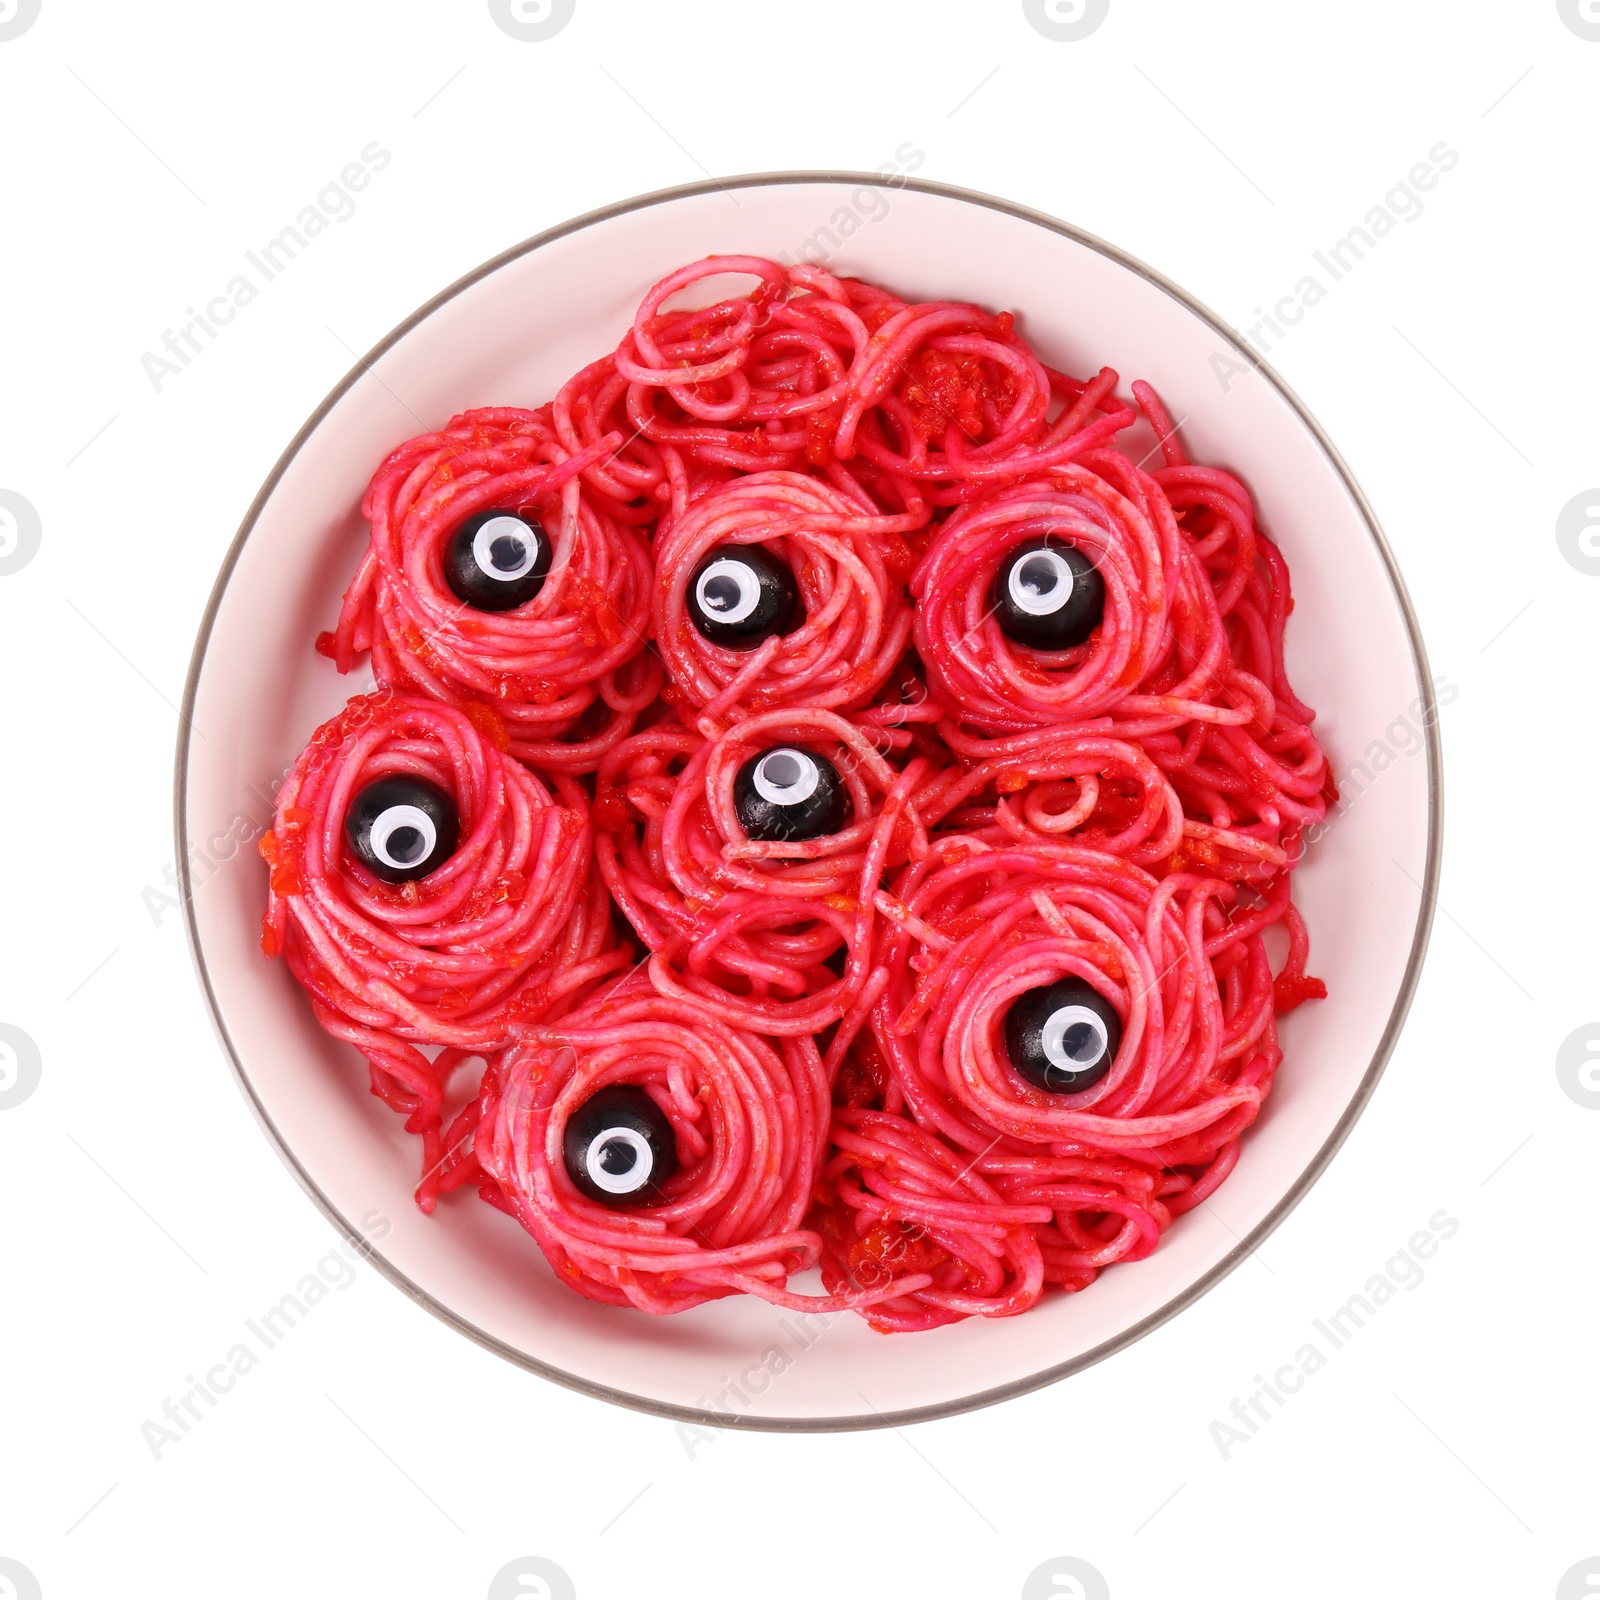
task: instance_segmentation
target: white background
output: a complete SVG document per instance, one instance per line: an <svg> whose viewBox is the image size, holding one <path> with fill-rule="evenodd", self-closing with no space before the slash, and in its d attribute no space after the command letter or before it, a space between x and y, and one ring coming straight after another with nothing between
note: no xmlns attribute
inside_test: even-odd
<svg viewBox="0 0 1600 1600"><path fill-rule="evenodd" d="M556 39L516 42L477 0L443 3L120 6L47 0L34 27L0 46L0 484L38 508L40 554L0 580L0 665L5 683L0 1019L38 1043L39 1089L0 1118L0 1556L25 1565L46 1600L93 1596L480 1596L514 1557L557 1562L579 1596L1013 1596L1054 1556L1092 1562L1114 1598L1600 1594L1565 1572L1598 1555L1595 1164L1600 1115L1561 1091L1554 1065L1560 1041L1595 1018L1595 617L1600 581L1561 558L1554 532L1560 508L1597 481L1594 131L1600 48L1564 24L1554 0L1438 5L1111 0L1109 20L1081 43L1045 39L1014 0L778 5L585 0ZM1325 1177L1261 1251L1190 1311L1089 1373L1006 1406L897 1433L701 1438L550 1386L476 1349L362 1266L159 1462L140 1429L336 1243L255 1125L214 1041L166 888L176 710L194 632L219 561L262 477L351 359L454 277L529 234L616 199L705 176L784 168L874 169L910 142L929 176L1032 204L1129 249L1246 329L1442 139L1461 161L1269 356L1327 428L1375 505L1411 587L1435 669L1460 690L1444 714L1447 839L1439 920L1413 1015L1372 1105ZM374 139L394 157L338 222L158 394L140 362ZM1442 1208L1460 1231L1259 1433L1224 1459L1210 1429Z"/></svg>

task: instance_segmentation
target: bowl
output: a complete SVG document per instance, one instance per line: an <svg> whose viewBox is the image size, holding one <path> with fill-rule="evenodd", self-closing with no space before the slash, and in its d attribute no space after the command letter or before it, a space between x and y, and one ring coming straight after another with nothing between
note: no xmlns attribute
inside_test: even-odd
<svg viewBox="0 0 1600 1600"><path fill-rule="evenodd" d="M198 976L229 1062L269 1138L320 1208L396 1285L451 1326L529 1371L613 1402L709 1424L812 1431L900 1424L982 1406L1061 1379L1117 1351L1189 1305L1247 1256L1308 1190L1359 1116L1392 1049L1418 977L1430 922L1440 849L1440 760L1430 672L1401 578L1371 511L1330 442L1297 398L1219 319L1149 268L1067 224L991 197L930 183L844 173L782 173L702 183L648 195L581 217L520 244L461 279L397 327L329 394L271 471L228 552L200 627L185 696L176 775L177 857ZM1233 1173L1211 1203L1180 1218L1148 1260L1109 1269L1083 1294L1052 1294L1027 1314L885 1339L855 1316L805 1317L741 1296L666 1319L591 1303L564 1289L518 1224L464 1193L425 1218L410 1199L419 1158L399 1119L368 1092L363 1062L323 1034L283 963L264 960L257 943L267 875L252 844L269 822L271 789L315 726L368 683L338 676L312 643L332 622L366 539L358 505L369 473L394 445L475 404L540 405L578 368L616 345L645 289L679 264L716 251L812 260L886 284L908 298L962 298L1022 312L1024 332L1054 366L1149 379L1180 423L1191 458L1239 471L1291 565L1297 602L1286 639L1290 672L1344 783L1343 804L1295 879L1329 997L1283 1019L1284 1067Z"/></svg>

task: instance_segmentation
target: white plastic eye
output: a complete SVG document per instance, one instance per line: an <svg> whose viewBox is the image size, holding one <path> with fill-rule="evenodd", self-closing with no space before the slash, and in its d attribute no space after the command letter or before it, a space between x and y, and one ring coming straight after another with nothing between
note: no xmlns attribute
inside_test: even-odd
<svg viewBox="0 0 1600 1600"><path fill-rule="evenodd" d="M713 562L699 575L695 587L696 598L702 612L716 623L737 624L751 618L761 599L761 584L757 574L747 563L724 556Z"/></svg>
<svg viewBox="0 0 1600 1600"><path fill-rule="evenodd" d="M1048 1063L1062 1072L1079 1073L1096 1065L1107 1052L1108 1037L1105 1021L1092 1010L1082 1005L1067 1005L1053 1012L1045 1021L1041 1034L1041 1045Z"/></svg>
<svg viewBox="0 0 1600 1600"><path fill-rule="evenodd" d="M493 517L478 528L473 538L472 555L477 568L487 577L498 582L509 583L526 576L539 558L538 537L523 519L509 515Z"/></svg>
<svg viewBox="0 0 1600 1600"><path fill-rule="evenodd" d="M1009 596L1020 611L1033 616L1051 615L1064 607L1071 598L1074 586L1073 572L1067 561L1056 551L1046 549L1032 552L1012 567L1008 580Z"/></svg>
<svg viewBox="0 0 1600 1600"><path fill-rule="evenodd" d="M482 575L502 584L509 584L533 571L533 564L539 557L539 536L519 517L492 517L472 537L472 557Z"/></svg>
<svg viewBox="0 0 1600 1600"><path fill-rule="evenodd" d="M756 792L770 804L784 807L798 805L809 799L817 790L820 779L820 772L816 761L804 751L787 747L769 751L756 766L752 778Z"/></svg>
<svg viewBox="0 0 1600 1600"><path fill-rule="evenodd" d="M603 1130L592 1139L585 1153L584 1164L588 1177L600 1189L610 1194L627 1195L637 1192L649 1183L655 1162L649 1143L640 1131L624 1126L615 1126Z"/></svg>
<svg viewBox="0 0 1600 1600"><path fill-rule="evenodd" d="M402 804L389 807L380 814L373 824L370 839L372 853L385 865L398 870L408 869L425 860L433 853L437 843L437 832L433 819L416 806Z"/></svg>

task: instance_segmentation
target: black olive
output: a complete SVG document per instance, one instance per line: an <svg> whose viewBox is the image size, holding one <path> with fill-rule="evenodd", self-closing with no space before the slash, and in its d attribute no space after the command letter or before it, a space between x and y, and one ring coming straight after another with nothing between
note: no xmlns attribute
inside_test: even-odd
<svg viewBox="0 0 1600 1600"><path fill-rule="evenodd" d="M1022 993L1010 1006L1005 1025L1007 1051L1014 1070L1037 1087L1051 1093L1076 1093L1091 1087L1109 1072L1121 1041L1121 1022L1112 1004L1089 984L1078 978L1066 978Z"/></svg>
<svg viewBox="0 0 1600 1600"><path fill-rule="evenodd" d="M1083 644L1103 618L1105 582L1090 560L1077 547L1049 535L1025 542L1013 549L997 570L991 599L1002 634L1015 643L1041 650L1064 650Z"/></svg>
<svg viewBox="0 0 1600 1600"><path fill-rule="evenodd" d="M597 1092L566 1121L563 1142L564 1165L573 1183L585 1196L604 1205L615 1207L661 1198L658 1189L677 1168L676 1144L671 1124L656 1102L641 1088L616 1084Z"/></svg>
<svg viewBox="0 0 1600 1600"><path fill-rule="evenodd" d="M799 746L776 746L744 762L734 778L734 804L738 820L753 841L791 841L811 839L840 831L846 821L848 796L837 768L826 756Z"/></svg>
<svg viewBox="0 0 1600 1600"><path fill-rule="evenodd" d="M376 780L361 790L352 801L345 815L345 836L354 855L375 875L391 884L425 878L453 854L458 842L459 818L453 797L432 783L414 776L397 774Z"/></svg>
<svg viewBox="0 0 1600 1600"><path fill-rule="evenodd" d="M794 576L786 565L760 545L721 545L708 553L696 567L689 584L686 602L690 619L697 630L712 643L736 650L755 648L770 636L791 632L802 616Z"/></svg>
<svg viewBox="0 0 1600 1600"><path fill-rule="evenodd" d="M446 581L457 598L474 609L490 612L504 612L525 604L540 592L550 569L553 545L541 522L528 513L493 508L471 515L457 528L445 549L443 565Z"/></svg>

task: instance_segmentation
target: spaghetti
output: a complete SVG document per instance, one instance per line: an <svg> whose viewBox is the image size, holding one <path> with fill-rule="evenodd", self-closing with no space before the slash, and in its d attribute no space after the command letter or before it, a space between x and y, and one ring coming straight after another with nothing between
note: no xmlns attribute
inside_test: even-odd
<svg viewBox="0 0 1600 1600"><path fill-rule="evenodd" d="M663 1315L742 1293L794 1310L856 1310L883 1332L1017 1314L1155 1249L1168 1226L1227 1178L1282 1060L1276 1018L1323 993L1290 887L1307 832L1336 796L1328 764L1284 667L1289 571L1237 476L1190 461L1157 394L1107 368L1081 379L1048 366L1009 313L955 299L917 302L819 267L727 254L694 261L651 287L614 350L583 367L543 407L474 409L394 450L364 498L371 539L322 651L347 673L368 657L378 686L316 732L284 787L262 851L272 870L262 947L286 958L323 1027L365 1055L373 1088L424 1141L420 1207L469 1187L523 1224L564 1284L592 1300ZM792 1281L817 1267L822 1293Z"/></svg>
<svg viewBox="0 0 1600 1600"><path fill-rule="evenodd" d="M650 559L637 534L585 495L579 474L622 441L611 435L574 454L561 446L546 412L491 408L462 413L442 429L397 447L375 474L362 504L372 535L333 632L317 643L347 673L367 651L379 684L461 706L510 753L547 771L587 772L657 697L660 670L646 651ZM527 599L510 609L491 608L451 578L451 545L468 521L494 515L510 531L511 550L539 581ZM480 540L477 552L462 552L466 574L480 579L494 574L493 543L486 553Z"/></svg>
<svg viewBox="0 0 1600 1600"><path fill-rule="evenodd" d="M793 1310L832 1311L872 1302L872 1290L815 1296L792 1291L787 1280L817 1263L821 1240L802 1225L828 1134L828 1088L813 1040L791 1037L780 1046L729 1026L702 1006L656 994L647 983L631 977L569 1014L558 1029L532 1027L485 1080L474 1143L489 1200L514 1215L537 1241L562 1281L589 1299L669 1314L741 1291ZM606 1182L606 1155L572 1148L571 1128L588 1107L621 1087L643 1092L643 1118L661 1125L672 1174L656 1185L627 1177L658 1156L615 1109L599 1119L599 1137L622 1134L619 1171ZM606 1187L579 1186L586 1166Z"/></svg>
<svg viewBox="0 0 1600 1600"><path fill-rule="evenodd" d="M999 736L1118 712L1120 717L1248 721L1252 709L1214 705L1229 678L1231 663L1226 632L1206 572L1183 538L1169 506L1150 480L1130 476L1120 486L1087 467L1069 464L965 506L946 522L911 581L916 600L916 642L934 694L956 720ZM1087 641L1062 650L1040 649L1008 639L994 594L1001 564L1008 555L1044 541L1077 551L1093 566L1105 599Z"/></svg>
<svg viewBox="0 0 1600 1600"><path fill-rule="evenodd" d="M606 758L597 777L597 869L652 958L651 971L662 992L697 999L732 1024L782 1036L817 1033L859 1005L867 987L879 883L886 869L928 848L914 798L929 775L929 762L918 758L898 770L880 754L866 733L834 712L779 710L744 719L710 742L672 722L632 736ZM767 812L804 811L823 781L837 787L838 814L817 827L783 827L781 835L753 838L740 811L756 785L782 760L813 786L798 798L773 788Z"/></svg>
<svg viewBox="0 0 1600 1600"><path fill-rule="evenodd" d="M607 896L590 874L591 832L586 799L570 778L556 776L549 785L495 748L464 713L432 700L382 691L356 699L316 731L279 792L272 826L259 845L271 873L261 944L268 957L284 956L327 1032L356 1046L369 1061L373 1089L429 1141L426 1160L437 1161L439 1124L447 1074L467 1057L500 1048L525 1024L554 1013L630 958L614 947ZM405 846L428 828L430 802L448 821L457 839L436 866L419 877L405 867ZM388 789L365 837L352 838L352 821L367 794ZM425 1046L444 1047L436 1061L423 1054Z"/></svg>
<svg viewBox="0 0 1600 1600"><path fill-rule="evenodd" d="M708 491L679 515L666 520L656 540L653 631L677 695L715 720L741 704L751 710L801 706L830 710L864 705L885 681L904 652L913 624L904 586L911 559L903 535L921 525L927 515L880 515L867 499L795 472L760 472ZM751 586L749 552L759 549L794 587L793 617L748 635L749 645L737 646L707 636L707 627L719 624L719 583L727 589L727 613L738 616Z"/></svg>
<svg viewBox="0 0 1600 1600"><path fill-rule="evenodd" d="M837 1113L831 1174L850 1226L836 1217L831 1233L834 1273L851 1282L870 1261L882 1275L936 1269L932 1287L878 1304L871 1316L886 1327L932 1326L955 1315L1006 1315L1028 1308L1048 1282L1081 1288L1105 1265L1146 1255L1175 1215L1199 1202L1231 1168L1278 1065L1273 978L1256 918L1231 926L1225 913L1235 891L1222 881L1179 873L1157 880L1116 856L1069 847L1017 846L994 831L949 839L895 884L907 916L880 952L891 979L871 1020L884 1085L880 1112L847 1105ZM1067 1017L1099 1054L1084 1072L1071 1055L1049 1056L1051 1016ZM1015 1019L1030 1004L1047 1019L1033 1042Z"/></svg>

